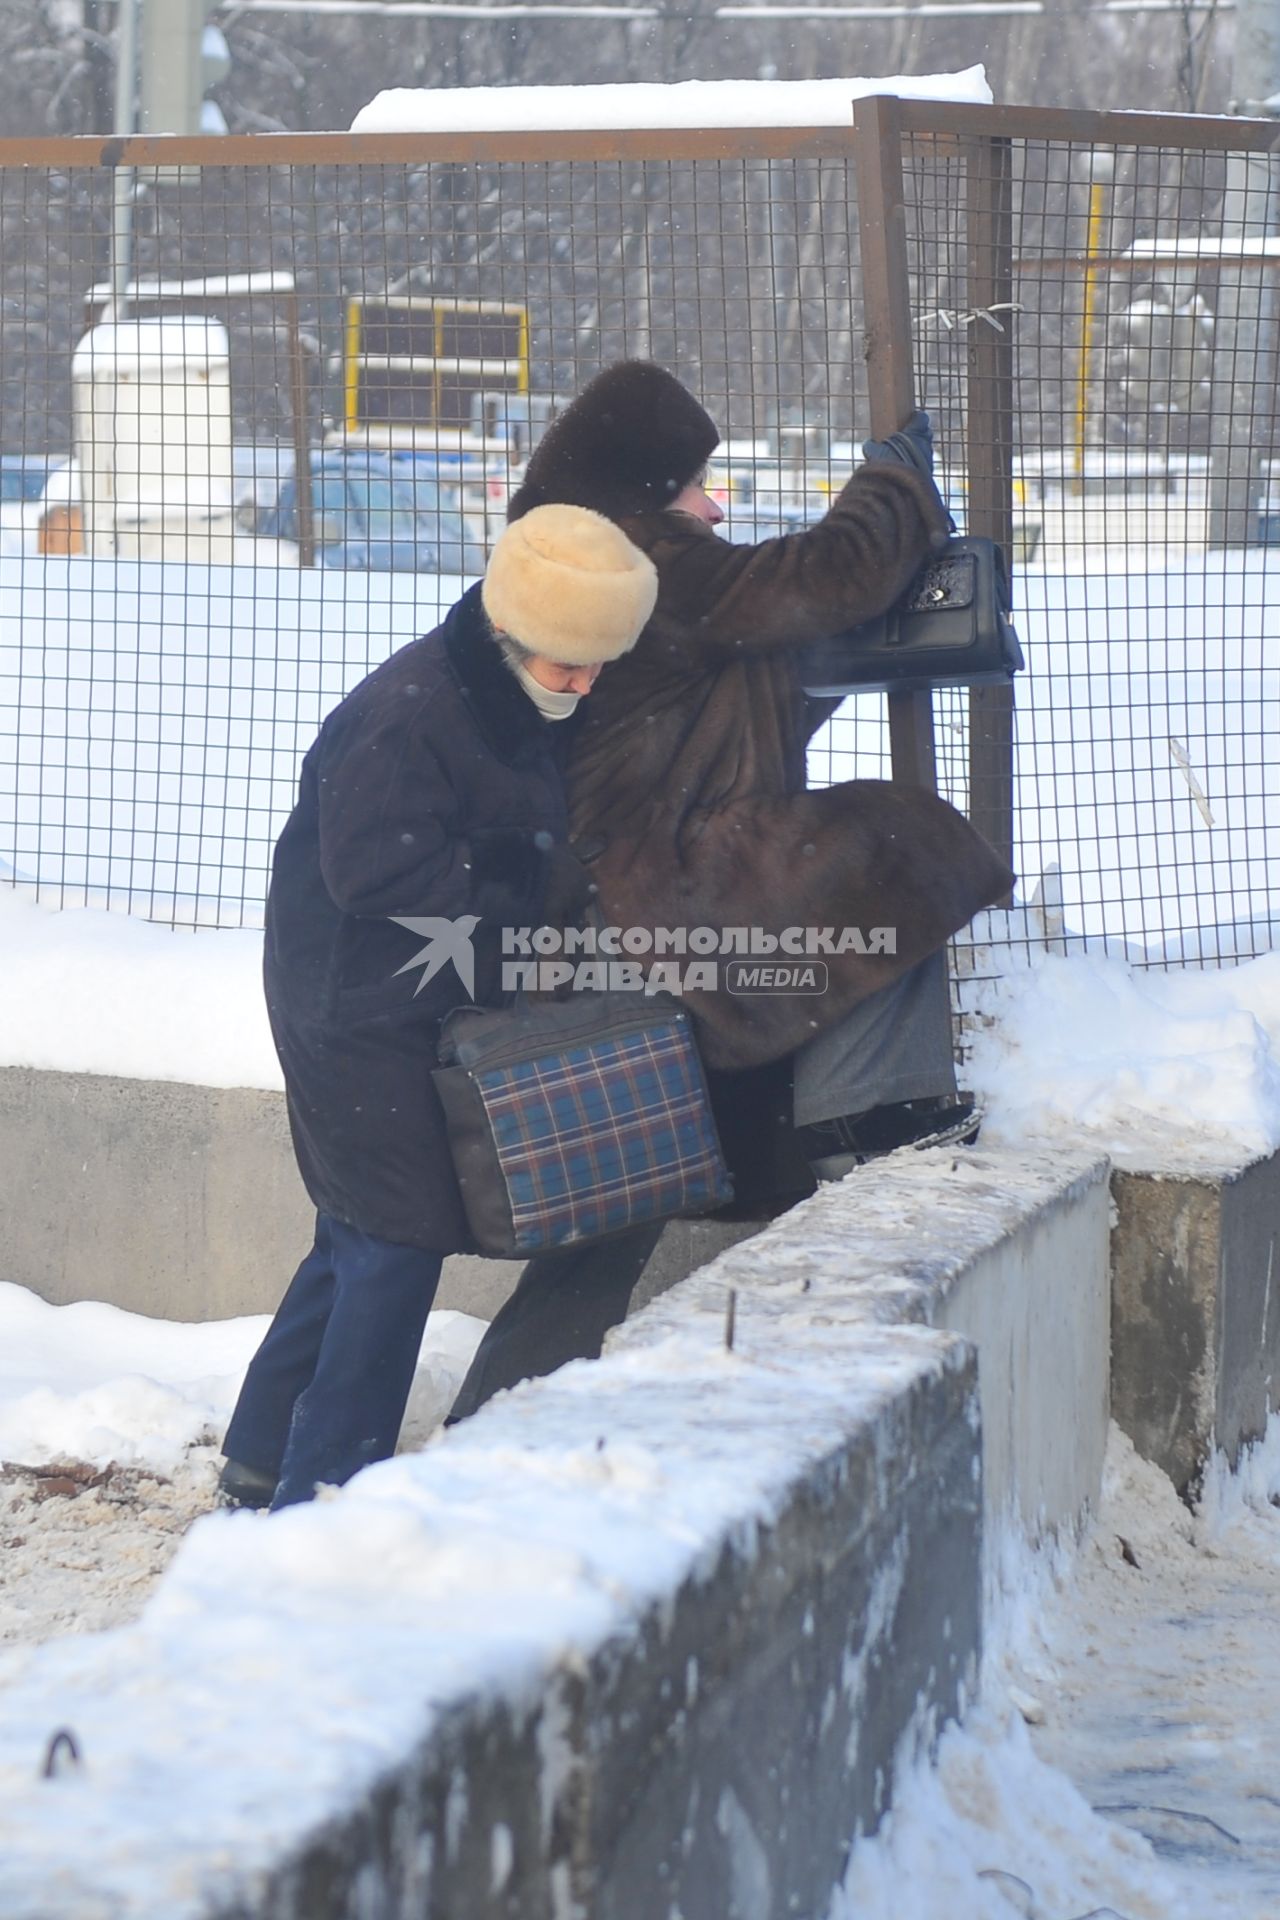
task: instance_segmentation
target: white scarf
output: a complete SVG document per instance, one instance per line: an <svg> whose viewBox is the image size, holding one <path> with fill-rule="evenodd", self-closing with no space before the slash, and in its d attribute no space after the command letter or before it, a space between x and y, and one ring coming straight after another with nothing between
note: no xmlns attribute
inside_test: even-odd
<svg viewBox="0 0 1280 1920"><path fill-rule="evenodd" d="M552 722L564 720L573 715L581 697L578 693L568 690L560 691L547 688L540 683L523 664L511 662L512 670L520 683L543 717Z"/></svg>

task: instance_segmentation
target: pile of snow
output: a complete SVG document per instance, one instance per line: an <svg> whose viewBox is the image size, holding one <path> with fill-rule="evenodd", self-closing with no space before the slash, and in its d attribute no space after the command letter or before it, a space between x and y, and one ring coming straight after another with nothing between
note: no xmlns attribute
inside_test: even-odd
<svg viewBox="0 0 1280 1920"><path fill-rule="evenodd" d="M174 1474L191 1448L221 1437L246 1371L270 1320L256 1313L228 1321L160 1321L87 1299L58 1309L20 1286L0 1282L0 1459L34 1467L69 1458L96 1466L144 1467L153 1473ZM422 1341L407 1431L435 1427L449 1409L485 1325L471 1314L440 1311L431 1314Z"/></svg>
<svg viewBox="0 0 1280 1920"><path fill-rule="evenodd" d="M0 1460L36 1466L59 1460L146 1467L161 1473L175 1472L188 1448L219 1430L230 1414L245 1368L268 1322L258 1317L192 1324L150 1320L92 1300L56 1307L17 1286L0 1282Z"/></svg>
<svg viewBox="0 0 1280 1920"><path fill-rule="evenodd" d="M1160 1863L1142 1837L1095 1813L1065 1774L1039 1760L1021 1718L984 1709L945 1731L934 1765L921 1765L898 1786L892 1810L875 1838L856 1843L843 1885L829 1909L828 1920L1042 1920L1113 1920L1194 1920L1181 1877ZM1239 1906L1234 1891L1209 1895L1193 1909L1195 1920L1268 1920Z"/></svg>
<svg viewBox="0 0 1280 1920"><path fill-rule="evenodd" d="M391 89L379 94L356 114L351 130L362 135L396 132L551 131L570 129L651 129L825 126L849 129L855 99L878 95L991 105L993 96L981 64L953 74L784 81L729 80L585 85Z"/></svg>
<svg viewBox="0 0 1280 1920"><path fill-rule="evenodd" d="M199 1325L163 1322L90 1301L55 1307L14 1285L0 1284L0 1644L32 1646L62 1635L98 1633L136 1618L169 1567L191 1525L214 1507L221 1438L250 1359L269 1323L264 1315ZM440 1310L429 1317L401 1438L402 1450L420 1449L449 1410L485 1325L467 1314Z"/></svg>
<svg viewBox="0 0 1280 1920"><path fill-rule="evenodd" d="M0 1282L0 1461L36 1466L75 1460L99 1467L116 1464L167 1475L176 1472L192 1447L219 1439L227 1423L247 1367L269 1323L268 1316L247 1316L220 1322L187 1324L153 1319L90 1300L54 1307L20 1286ZM466 1314L444 1310L431 1314L423 1341L406 1433L435 1426L447 1411L485 1324Z"/></svg>
<svg viewBox="0 0 1280 1920"><path fill-rule="evenodd" d="M0 1063L12 1066L182 1082L195 1085L279 1089L283 1083L268 1024L262 985L262 934L254 929L178 930L102 908L58 908L22 888L0 887L0 945L5 957L5 991L0 997Z"/></svg>
<svg viewBox="0 0 1280 1920"><path fill-rule="evenodd" d="M965 984L973 1042L965 1080L989 1105L985 1133L993 1143L1062 1132L1096 1143L1117 1165L1174 1170L1183 1164L1228 1165L1267 1154L1280 1145L1280 953L1221 969L1139 968L1108 954L1036 955L1006 947L987 951L1001 977ZM989 927L1000 915L979 917Z"/></svg>

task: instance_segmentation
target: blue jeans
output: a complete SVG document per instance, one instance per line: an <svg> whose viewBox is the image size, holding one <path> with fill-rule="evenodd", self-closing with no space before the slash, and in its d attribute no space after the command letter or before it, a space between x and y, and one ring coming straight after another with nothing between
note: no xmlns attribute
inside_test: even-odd
<svg viewBox="0 0 1280 1920"><path fill-rule="evenodd" d="M297 1271L248 1370L223 1446L227 1458L279 1478L272 1510L311 1499L318 1484L343 1485L364 1466L393 1455L410 1392L427 1317L435 1295L442 1266L442 1255L382 1240L321 1213L313 1247Z"/></svg>

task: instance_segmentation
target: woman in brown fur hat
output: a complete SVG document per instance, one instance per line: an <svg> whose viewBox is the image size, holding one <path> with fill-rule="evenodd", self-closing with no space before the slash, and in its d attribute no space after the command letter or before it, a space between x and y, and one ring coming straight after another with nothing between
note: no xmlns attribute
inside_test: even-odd
<svg viewBox="0 0 1280 1920"><path fill-rule="evenodd" d="M957 1110L945 965L947 938L1013 885L1009 868L959 812L931 792L869 779L806 790L806 744L837 703L806 697L797 668L802 649L874 617L895 601L948 532L948 517L932 479L928 417L919 414L894 444L867 443L865 460L817 524L755 545L729 544L714 531L722 516L702 484L719 432L694 396L659 365L629 360L604 369L553 423L533 455L508 517L552 501L591 506L615 520L658 569L658 603L634 650L604 671L573 749L570 771L571 824L577 845L599 845L592 869L606 921L626 929L761 929L766 945L791 929L832 929L846 950L822 953L827 987L818 996L729 992L719 988L690 993L705 1058L736 1096L725 1109L742 1115L748 1090L789 1105L794 1060L794 1116L809 1160L826 1174L955 1122ZM893 929L891 950L859 951L848 930Z"/></svg>

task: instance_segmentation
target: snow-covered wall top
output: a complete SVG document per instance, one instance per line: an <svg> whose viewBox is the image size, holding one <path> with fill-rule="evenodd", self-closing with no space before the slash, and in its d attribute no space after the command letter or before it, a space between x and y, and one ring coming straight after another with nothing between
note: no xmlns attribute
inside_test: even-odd
<svg viewBox="0 0 1280 1920"><path fill-rule="evenodd" d="M571 129L609 129L824 126L849 127L853 100L878 94L991 105L993 96L981 64L953 74L789 81L690 81L672 84L655 83L438 89L390 89L379 94L355 116L351 131L364 134L393 132L560 131Z"/></svg>

